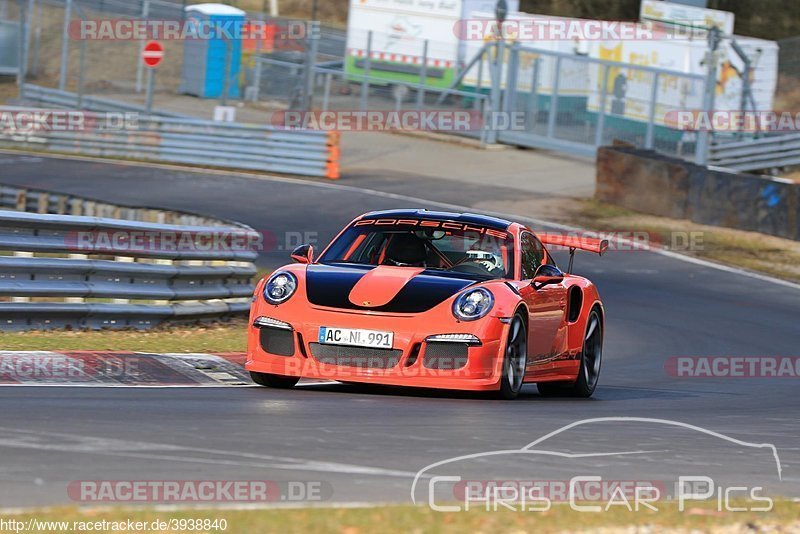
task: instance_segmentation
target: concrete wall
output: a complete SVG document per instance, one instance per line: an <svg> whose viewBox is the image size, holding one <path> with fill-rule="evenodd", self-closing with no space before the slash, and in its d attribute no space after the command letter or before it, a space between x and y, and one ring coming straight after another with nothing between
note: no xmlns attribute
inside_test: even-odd
<svg viewBox="0 0 800 534"><path fill-rule="evenodd" d="M640 212L667 217L689 219L698 223L754 231L800 241L800 185L790 180L709 169L678 159L648 151L625 146L600 147L597 157L597 199Z"/></svg>

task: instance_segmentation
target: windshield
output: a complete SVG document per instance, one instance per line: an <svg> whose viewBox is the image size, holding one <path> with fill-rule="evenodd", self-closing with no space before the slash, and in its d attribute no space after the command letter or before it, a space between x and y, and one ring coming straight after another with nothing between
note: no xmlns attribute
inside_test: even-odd
<svg viewBox="0 0 800 534"><path fill-rule="evenodd" d="M323 263L346 263L366 265L385 265L415 267L475 275L490 278L513 278L513 241L511 235L505 231L453 222L426 220L402 220L382 219L358 221L338 238L319 260Z"/></svg>

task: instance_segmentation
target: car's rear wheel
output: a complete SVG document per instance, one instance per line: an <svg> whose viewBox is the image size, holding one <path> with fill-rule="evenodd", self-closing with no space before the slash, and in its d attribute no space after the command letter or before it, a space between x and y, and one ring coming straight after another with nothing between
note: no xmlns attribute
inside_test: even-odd
<svg viewBox="0 0 800 534"><path fill-rule="evenodd" d="M250 376L255 383L262 386L281 389L288 389L294 387L299 380L299 377L291 377L250 371Z"/></svg>
<svg viewBox="0 0 800 534"><path fill-rule="evenodd" d="M511 321L503 363L503 371L500 384L499 397L503 399L510 400L516 399L521 390L524 380L527 361L527 330L524 319L517 313Z"/></svg>
<svg viewBox="0 0 800 534"><path fill-rule="evenodd" d="M583 348L581 355L581 362L577 380L571 384L566 384L562 382L544 382L536 385L542 396L554 396L591 397L597 387L602 361L603 328L598 309L593 309L588 316Z"/></svg>

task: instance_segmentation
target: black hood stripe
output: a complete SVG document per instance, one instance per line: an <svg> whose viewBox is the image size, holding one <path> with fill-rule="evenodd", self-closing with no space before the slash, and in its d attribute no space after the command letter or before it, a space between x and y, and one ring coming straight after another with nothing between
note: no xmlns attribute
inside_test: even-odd
<svg viewBox="0 0 800 534"><path fill-rule="evenodd" d="M429 310L470 285L477 282L472 279L426 271L411 279L390 302L383 306L369 308L353 304L348 298L353 288L366 273L375 268L374 266L349 265L330 265L316 264L308 266L306 273L306 291L309 302L314 305L344 309L404 313L419 313Z"/></svg>

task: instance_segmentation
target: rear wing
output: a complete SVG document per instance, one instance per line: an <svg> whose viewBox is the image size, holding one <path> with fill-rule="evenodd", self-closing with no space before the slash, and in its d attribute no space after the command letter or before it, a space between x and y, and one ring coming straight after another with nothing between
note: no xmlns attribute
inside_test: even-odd
<svg viewBox="0 0 800 534"><path fill-rule="evenodd" d="M609 241L606 239L598 239L586 237L581 237L573 235L549 234L539 234L538 236L541 242L546 245L561 246L569 249L570 253L570 257L568 269L568 273L572 272L574 256L576 250L581 250L598 254L601 256L606 252L609 246Z"/></svg>

